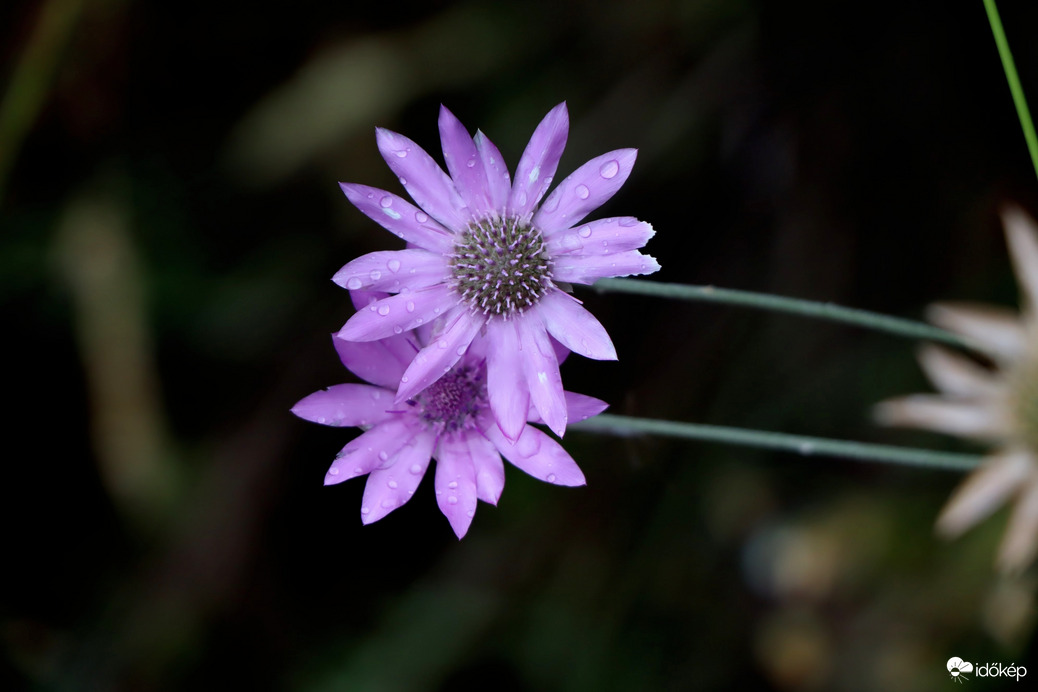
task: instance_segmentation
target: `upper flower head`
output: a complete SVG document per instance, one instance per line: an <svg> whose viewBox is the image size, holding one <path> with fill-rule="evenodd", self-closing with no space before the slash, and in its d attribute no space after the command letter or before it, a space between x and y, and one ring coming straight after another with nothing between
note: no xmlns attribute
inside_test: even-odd
<svg viewBox="0 0 1038 692"><path fill-rule="evenodd" d="M452 369L478 334L485 335L488 399L501 431L512 441L520 436L530 404L556 433L563 434L568 418L555 349L549 335L570 350L595 359L616 359L615 349L601 324L558 285L570 282L591 283L601 277L652 273L660 267L653 258L637 252L654 233L650 225L628 216L581 223L586 216L614 195L630 175L637 153L632 149L615 150L591 160L564 179L545 200L568 135L568 116L565 104L558 104L538 125L520 160L513 183L499 150L479 131L473 138L447 108L440 108L439 128L448 175L424 150L407 137L379 128L376 141L384 158L418 207L387 191L356 184L341 183L344 193L361 211L408 243L408 250L369 253L345 265L333 278L342 287L396 293L356 313L338 334L347 341L372 341L400 334L441 317L445 323L440 337L424 346L401 375L396 401L411 399Z"/></svg>
<svg viewBox="0 0 1038 692"><path fill-rule="evenodd" d="M1038 226L1021 210L1015 207L1006 209L1002 216L1010 251L1022 296L1022 309L1019 315L991 306L937 304L930 308L931 321L962 336L976 351L988 357L994 368L987 368L959 354L932 345L920 350L921 366L942 395L915 395L887 401L877 406L877 418L883 423L927 429L974 439L995 445L997 449L957 490L938 518L937 529L949 538L959 535L1015 496L1016 504L999 552L999 566L1006 571L1025 569L1038 553Z"/></svg>
<svg viewBox="0 0 1038 692"><path fill-rule="evenodd" d="M368 473L361 509L362 522L366 524L378 520L410 499L434 457L437 461L434 484L438 504L459 538L465 535L476 511L477 499L496 505L504 486L504 468L501 456L531 475L554 484L570 486L584 485L584 476L569 454L553 439L533 426L526 426L514 443L503 436L490 413L487 395L486 355L477 347L470 349L448 373L408 401L394 403L394 390L407 365L425 342L435 340L437 325L425 325L417 331L372 342L350 342L337 338L332 339L345 367L371 384L340 384L307 396L291 409L299 417L331 426L359 426L366 430L341 450L325 476L325 484L334 484ZM565 392L564 398L569 414L579 421L600 413L607 404L591 397ZM354 298L363 305L371 296L355 292ZM541 422L535 412L528 411L530 422Z"/></svg>

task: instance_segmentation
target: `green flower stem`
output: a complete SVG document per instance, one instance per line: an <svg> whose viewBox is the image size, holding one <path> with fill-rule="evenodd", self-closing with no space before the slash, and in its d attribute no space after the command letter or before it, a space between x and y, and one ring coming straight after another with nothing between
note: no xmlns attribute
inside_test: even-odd
<svg viewBox="0 0 1038 692"><path fill-rule="evenodd" d="M720 426L641 418L610 414L602 414L570 426L571 430L626 436L642 434L725 443L760 448L795 452L804 455L820 455L946 470L967 471L976 468L983 458L979 456L829 439Z"/></svg>
<svg viewBox="0 0 1038 692"><path fill-rule="evenodd" d="M634 279L602 279L593 284L594 289L600 292L615 292L684 300L712 302L749 307L839 322L904 337L939 342L969 349L969 344L957 335L927 324L832 304L739 290L702 286L664 283Z"/></svg>
<svg viewBox="0 0 1038 692"><path fill-rule="evenodd" d="M1038 176L1038 140L1010 49L1003 28L997 8L994 0L984 0L984 4L998 50L1025 138L1036 174Z"/></svg>

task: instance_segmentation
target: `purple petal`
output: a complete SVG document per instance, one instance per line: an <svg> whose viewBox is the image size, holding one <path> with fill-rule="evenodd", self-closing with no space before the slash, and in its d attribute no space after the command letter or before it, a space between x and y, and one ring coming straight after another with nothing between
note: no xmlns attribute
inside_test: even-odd
<svg viewBox="0 0 1038 692"><path fill-rule="evenodd" d="M477 502L477 492L474 466L468 446L463 436L449 435L440 438L436 454L437 462L434 483L438 506L447 518L459 539L465 535L475 514Z"/></svg>
<svg viewBox="0 0 1038 692"><path fill-rule="evenodd" d="M314 393L299 401L292 409L292 413L306 420L330 426L364 426L382 423L393 416L387 409L393 409L393 392L379 387L357 384L339 384Z"/></svg>
<svg viewBox="0 0 1038 692"><path fill-rule="evenodd" d="M568 176L548 197L533 218L533 223L547 236L569 228L576 224L592 211L598 208L615 194L627 179L633 167L637 154L636 149L621 149L593 158Z"/></svg>
<svg viewBox="0 0 1038 692"><path fill-rule="evenodd" d="M414 433L404 416L396 415L360 435L345 446L337 455L325 477L325 485L336 484L368 473L374 469L386 464L397 451L411 440Z"/></svg>
<svg viewBox="0 0 1038 692"><path fill-rule="evenodd" d="M477 130L474 139L474 143L483 163L487 178L489 199L492 210L499 214L503 214L511 189L511 181L508 169L498 149L482 132Z"/></svg>
<svg viewBox="0 0 1038 692"><path fill-rule="evenodd" d="M431 432L423 432L416 435L396 454L390 466L373 470L370 474L366 484L361 507L361 516L363 524L369 524L383 517L394 509L403 505L411 498L421 481L429 465L435 437Z"/></svg>
<svg viewBox="0 0 1038 692"><path fill-rule="evenodd" d="M400 378L418 350L406 337L407 334L371 342L357 342L347 341L337 337L332 340L341 360L348 370L370 383L395 390L398 386Z"/></svg>
<svg viewBox="0 0 1038 692"><path fill-rule="evenodd" d="M514 465L531 476L554 484L566 486L578 486L587 484L584 475L570 455L553 439L533 426L527 426L517 442L513 445L491 426L487 433L488 438L494 443L500 453Z"/></svg>
<svg viewBox="0 0 1038 692"><path fill-rule="evenodd" d="M461 197L473 213L478 216L484 216L490 209L488 182L483 161L465 127L446 107L441 105L439 120L439 127L444 157L449 173Z"/></svg>
<svg viewBox="0 0 1038 692"><path fill-rule="evenodd" d="M549 333L563 345L572 351L596 360L616 360L617 356L613 345L605 329L590 312L583 308L575 298L557 289L553 289L540 299L535 309L542 319Z"/></svg>
<svg viewBox="0 0 1038 692"><path fill-rule="evenodd" d="M407 137L379 127L376 134L379 149L391 170L401 179L401 183L414 201L426 212L450 230L458 231L468 225L471 215L450 178L424 150Z"/></svg>
<svg viewBox="0 0 1038 692"><path fill-rule="evenodd" d="M567 421L567 413L557 359L551 342L540 320L527 314L515 320L518 330L522 352L522 363L527 385L533 405L547 425L561 437L564 433Z"/></svg>
<svg viewBox="0 0 1038 692"><path fill-rule="evenodd" d="M644 246L655 233L651 225L632 217L613 217L590 222L553 234L546 242L547 247L552 256L571 254L580 255L606 255L628 250L636 250Z"/></svg>
<svg viewBox="0 0 1038 692"><path fill-rule="evenodd" d="M552 277L554 281L590 284L600 278L647 274L658 271L661 265L652 257L633 250L606 255L592 256L564 255L556 258Z"/></svg>
<svg viewBox="0 0 1038 692"><path fill-rule="evenodd" d="M396 400L401 401L411 398L442 377L466 352L469 345L485 322L485 317L470 312L465 308L459 308L454 315L449 316L453 321L447 329L418 353L402 377Z"/></svg>
<svg viewBox="0 0 1038 692"><path fill-rule="evenodd" d="M487 325L486 339L488 343L487 354L487 386L490 406L499 427L506 437L511 440L516 440L525 425L530 403L530 397L522 364L519 340L515 320L490 320Z"/></svg>
<svg viewBox="0 0 1038 692"><path fill-rule="evenodd" d="M545 193L556 171L568 137L569 121L565 101L551 110L536 128L519 162L508 202L508 213L523 218L528 218Z"/></svg>
<svg viewBox="0 0 1038 692"><path fill-rule="evenodd" d="M352 290L349 293L352 302L356 311L358 311L368 307L370 304L383 299L389 297L389 293L378 291Z"/></svg>
<svg viewBox="0 0 1038 692"><path fill-rule="evenodd" d="M607 403L593 397L568 391L564 391L564 396L570 422L577 422L597 415L609 407ZM535 409L531 407L528 414L528 422L539 424L545 423Z"/></svg>
<svg viewBox="0 0 1038 692"><path fill-rule="evenodd" d="M408 249L397 251L385 251L368 253L346 264L333 277L333 281L341 287L353 290L383 291L397 294L404 288L415 290L443 282L447 279L449 273L447 264L443 255L420 249Z"/></svg>
<svg viewBox="0 0 1038 692"><path fill-rule="evenodd" d="M428 250L441 253L449 252L453 244L453 233L432 219L424 212L397 195L377 188L352 183L340 183L341 188L351 203L366 215L391 232L409 243Z"/></svg>
<svg viewBox="0 0 1038 692"><path fill-rule="evenodd" d="M496 506L504 489L505 479L504 465L496 448L487 438L477 433L472 433L467 436L467 441L475 472L477 495L479 499Z"/></svg>
<svg viewBox="0 0 1038 692"><path fill-rule="evenodd" d="M339 338L355 341L372 341L408 331L447 312L457 304L457 298L446 284L439 284L428 288L397 294L371 304L365 309L354 314L337 334Z"/></svg>

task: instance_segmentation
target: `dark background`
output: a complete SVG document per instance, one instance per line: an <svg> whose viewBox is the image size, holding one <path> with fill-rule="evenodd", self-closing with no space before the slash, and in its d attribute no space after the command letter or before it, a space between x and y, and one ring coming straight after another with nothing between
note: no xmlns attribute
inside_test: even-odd
<svg viewBox="0 0 1038 692"><path fill-rule="evenodd" d="M1038 188L981 2L859 3L704 0L619 3L585 1L241 4L47 1L7 3L0 10L0 290L5 368L0 625L0 689L469 690L948 689L947 658L1033 665L1034 574L1000 579L992 569L1005 512L950 545L934 537L931 524L960 475L661 439L608 438L572 431L564 442L588 476L586 489L549 487L511 468L499 508L482 505L467 538L457 542L425 482L409 504L367 528L359 524L360 480L322 488L325 468L353 432L307 424L287 412L305 394L347 378L327 337L351 314L347 294L328 280L341 265L362 253L401 246L342 198L337 180L399 189L374 146L376 124L405 133L439 158L436 118L440 102L495 141L512 169L539 118L566 99L573 126L559 176L610 148L639 147L635 173L599 215L636 215L659 231L647 248L664 267L653 279L772 292L918 318L929 301L961 298L1014 305L1017 296L996 211L1006 200L1038 208ZM606 399L617 413L962 451L976 448L936 435L877 429L869 420L872 403L928 388L908 340L793 317L579 290L616 342L619 364L571 358L562 370L568 388ZM1038 5L1021 1L999 3L1025 91L1038 98Z"/></svg>

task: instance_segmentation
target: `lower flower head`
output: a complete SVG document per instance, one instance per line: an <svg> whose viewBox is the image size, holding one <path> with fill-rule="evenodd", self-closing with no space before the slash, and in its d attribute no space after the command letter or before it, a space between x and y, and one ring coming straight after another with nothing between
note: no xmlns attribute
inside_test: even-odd
<svg viewBox="0 0 1038 692"><path fill-rule="evenodd" d="M341 449L325 476L325 484L333 484L368 474L361 510L362 521L367 525L409 501L434 458L437 462L434 484L438 504L459 538L466 534L476 510L477 500L496 504L504 488L503 457L528 474L557 485L575 486L585 484L584 476L572 458L554 439L534 427L526 426L514 442L505 437L489 409L486 357L477 347L466 352L452 369L432 385L404 402L394 402L393 386L400 380L408 362L428 342L437 342L431 325L417 331L372 342L350 342L337 338L332 339L345 367L371 384L339 384L309 395L291 409L299 417L326 425L363 427L365 431ZM605 403L591 397L564 392L568 414L575 420L589 418L605 409ZM535 410L526 411L529 422L542 422ZM370 296L355 294L363 305Z"/></svg>
<svg viewBox="0 0 1038 692"><path fill-rule="evenodd" d="M630 175L636 156L635 149L616 150L590 160L548 193L568 135L568 112L560 103L538 125L519 162L513 182L498 149L479 131L473 138L445 107L440 110L439 127L448 174L419 146L406 137L383 129L376 130L379 150L418 207L389 192L357 184L340 184L348 199L363 212L408 243L408 249L367 254L345 265L333 278L342 287L393 293L350 318L338 335L347 341L374 341L403 333L442 318L446 326L436 341L425 344L395 385L397 402L415 398L459 361L477 334L488 340L486 363L489 406L507 438L518 440L531 405L551 429L561 436L569 420L553 340L567 349L595 359L616 359L615 348L601 324L563 289L570 283L591 283L599 278L652 273L660 268L653 258L638 252L655 232L649 224L627 216L584 222L585 217L614 195Z"/></svg>

